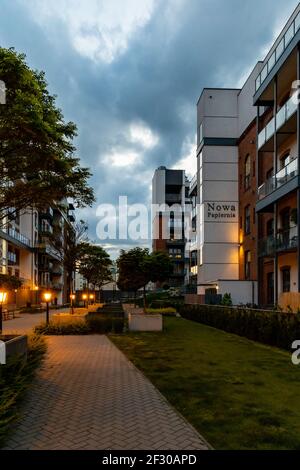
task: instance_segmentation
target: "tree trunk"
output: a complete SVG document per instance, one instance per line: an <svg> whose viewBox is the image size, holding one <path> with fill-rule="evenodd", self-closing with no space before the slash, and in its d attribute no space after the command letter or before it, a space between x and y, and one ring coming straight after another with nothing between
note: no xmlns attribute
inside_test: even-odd
<svg viewBox="0 0 300 470"><path fill-rule="evenodd" d="M134 291L134 306L136 309L136 291Z"/></svg>

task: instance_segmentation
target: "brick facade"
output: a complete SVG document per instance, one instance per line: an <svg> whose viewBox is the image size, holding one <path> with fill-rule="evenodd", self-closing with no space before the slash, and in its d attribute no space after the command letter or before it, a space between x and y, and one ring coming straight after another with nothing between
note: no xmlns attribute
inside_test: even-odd
<svg viewBox="0 0 300 470"><path fill-rule="evenodd" d="M256 171L255 167L256 157L256 121L253 121L240 138L239 145L239 200L240 234L239 272L239 280L257 280L257 275L256 237L257 233L255 212L256 196ZM246 208L249 208L250 220L249 233L245 233L245 216ZM245 253L250 252L251 259L250 264L250 269L247 277L245 266ZM250 168L249 176L247 177L246 158L250 159L250 165L248 160L248 168Z"/></svg>

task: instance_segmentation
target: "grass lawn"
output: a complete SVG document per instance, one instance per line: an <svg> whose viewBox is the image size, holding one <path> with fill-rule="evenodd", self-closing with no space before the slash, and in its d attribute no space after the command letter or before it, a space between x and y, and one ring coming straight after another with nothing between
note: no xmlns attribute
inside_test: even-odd
<svg viewBox="0 0 300 470"><path fill-rule="evenodd" d="M131 333L127 335L111 336L111 340L122 350L135 365L145 373L175 408L181 412L209 442L216 449L300 449L300 368L291 363L291 355L287 352L260 344L204 325L180 318L164 318L164 333Z"/></svg>

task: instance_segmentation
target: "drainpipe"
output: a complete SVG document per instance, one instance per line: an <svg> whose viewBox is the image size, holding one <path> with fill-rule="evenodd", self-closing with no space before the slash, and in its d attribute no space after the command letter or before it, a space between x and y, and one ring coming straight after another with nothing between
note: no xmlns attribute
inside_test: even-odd
<svg viewBox="0 0 300 470"><path fill-rule="evenodd" d="M274 265L274 305L278 305L278 265L277 242L278 216L277 203L274 203L274 222L275 242ZM276 121L277 107L277 83L278 77L276 73L274 80L274 105L273 109L275 130L274 135L274 154L273 159L274 177L277 173L277 125ZM275 184L276 186L276 179Z"/></svg>
<svg viewBox="0 0 300 470"><path fill-rule="evenodd" d="M297 244L297 291L300 292L300 268L299 270L300 262L300 248L299 244L300 238L300 191L299 186L300 180L299 182L300 172L300 115L300 101L298 96L297 117L297 147L298 151L297 166L298 177L297 200L297 239L298 243ZM300 76L300 46L298 43L297 54L297 79L299 84Z"/></svg>

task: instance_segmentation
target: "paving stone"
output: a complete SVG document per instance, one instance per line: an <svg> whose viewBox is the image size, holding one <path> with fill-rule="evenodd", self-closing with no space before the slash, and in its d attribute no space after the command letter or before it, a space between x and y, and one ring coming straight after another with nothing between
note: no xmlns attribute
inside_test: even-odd
<svg viewBox="0 0 300 470"><path fill-rule="evenodd" d="M48 349L44 365L40 369L23 405L22 415L4 448L9 449L108 449L117 450L138 449L151 450L164 449L191 450L208 448L207 443L168 403L157 390L126 358L111 342L106 336L99 335L83 336L47 337Z"/></svg>

